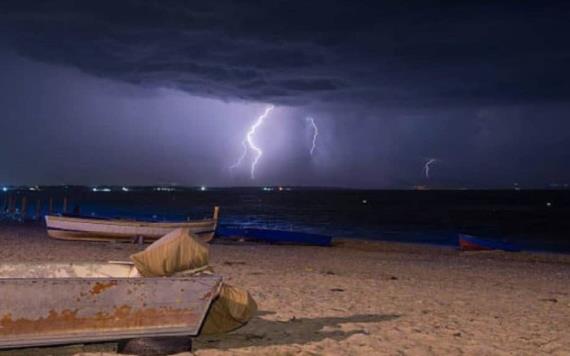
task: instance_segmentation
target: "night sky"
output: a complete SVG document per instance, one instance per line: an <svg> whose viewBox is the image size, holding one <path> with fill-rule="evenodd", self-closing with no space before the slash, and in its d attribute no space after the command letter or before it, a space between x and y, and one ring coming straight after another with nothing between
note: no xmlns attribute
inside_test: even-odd
<svg viewBox="0 0 570 356"><path fill-rule="evenodd" d="M512 187L515 182L526 188L570 183L570 6L566 2L488 1L483 2L345 1L215 1L1 1L0 6L0 184L167 184L223 186L270 185L336 186L360 188L404 188L420 185L449 188L479 188ZM270 104L276 106L252 137L262 151L253 180L250 176L251 149L239 168L228 169L241 155L247 130ZM306 117L313 117L319 129L316 149L310 154L313 130ZM429 179L425 176L424 163L433 158Z"/></svg>

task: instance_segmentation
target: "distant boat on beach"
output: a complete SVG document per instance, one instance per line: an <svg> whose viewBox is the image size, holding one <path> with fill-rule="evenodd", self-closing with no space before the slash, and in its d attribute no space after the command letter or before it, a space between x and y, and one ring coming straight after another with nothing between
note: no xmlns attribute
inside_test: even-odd
<svg viewBox="0 0 570 356"><path fill-rule="evenodd" d="M514 252L520 251L520 248L515 245L508 243L494 240L482 239L474 236L463 234L459 234L459 246L460 250L465 251L477 251L500 250Z"/></svg>
<svg viewBox="0 0 570 356"><path fill-rule="evenodd" d="M248 228L221 228L216 231L216 237L220 240L240 240L262 242L273 244L290 245L303 245L326 246L331 246L332 242L332 236L290 231Z"/></svg>
<svg viewBox="0 0 570 356"><path fill-rule="evenodd" d="M132 241L135 239L141 238L150 242L156 240L175 229L182 228L189 228L191 233L195 234L204 241L210 241L214 236L218 221L219 212L219 208L215 206L213 216L211 219L196 220L184 222L151 222L115 219L106 219L66 216L46 215L45 220L49 236L56 239L67 240L96 241Z"/></svg>

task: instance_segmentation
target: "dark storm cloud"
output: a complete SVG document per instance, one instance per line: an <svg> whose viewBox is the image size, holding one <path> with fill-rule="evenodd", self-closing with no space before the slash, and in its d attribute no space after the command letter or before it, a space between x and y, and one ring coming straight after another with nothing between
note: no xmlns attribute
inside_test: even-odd
<svg viewBox="0 0 570 356"><path fill-rule="evenodd" d="M479 105L507 105L566 101L570 92L570 70L566 67L570 57L566 36L570 31L568 6L563 3L492 2L476 5L463 2L436 3L400 1L387 2L371 1L227 1L220 1L26 1L5 1L0 4L0 22L4 45L36 60L75 67L92 75L148 86L174 87L198 95L288 104L351 102L384 107L429 107Z"/></svg>
<svg viewBox="0 0 570 356"><path fill-rule="evenodd" d="M153 184L165 182L216 185L288 184L399 188L422 184L438 187L508 187L517 182L524 186L542 187L551 182L570 183L568 146L570 142L569 97L570 91L569 6L562 2L504 2L322 1L277 1L220 0L203 1L0 1L0 160L0 183L22 183ZM255 118L263 111L267 102L278 106L254 137L265 154L252 181L247 163L230 174L228 167L240 156L244 135ZM305 119L309 115L315 118L320 132L316 155L309 155L312 132ZM422 170L427 158L438 158L427 181Z"/></svg>

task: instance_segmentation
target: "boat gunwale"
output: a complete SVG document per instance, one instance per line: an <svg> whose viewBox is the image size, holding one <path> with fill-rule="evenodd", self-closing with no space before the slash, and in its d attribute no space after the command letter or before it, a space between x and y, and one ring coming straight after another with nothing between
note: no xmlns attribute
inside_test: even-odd
<svg viewBox="0 0 570 356"><path fill-rule="evenodd" d="M50 238L67 241L81 241L104 242L110 242L114 241L123 242L132 242L135 237L131 234L123 234L103 232L95 232L72 230L62 230L60 229L48 228L47 233ZM138 236L143 238L148 241L155 241L161 238L163 235L148 235L142 234ZM206 231L195 233L194 234L198 236L209 234L213 237L215 229ZM207 238L206 241L212 240L211 238Z"/></svg>
<svg viewBox="0 0 570 356"><path fill-rule="evenodd" d="M128 226L133 227L148 227L171 228L179 228L200 226L204 225L205 226L217 223L218 219L209 218L207 219L176 222L154 222L132 221L125 221L117 219L93 219L81 217L71 217L52 215L45 215L46 224L49 228L49 220L57 221L81 223L89 224L106 225Z"/></svg>
<svg viewBox="0 0 570 356"><path fill-rule="evenodd" d="M12 280L16 281L27 280L63 280L61 281L86 280L120 280L139 281L145 283L141 281L154 280L166 281L170 280L183 281L190 280L199 281L205 279L215 279L222 283L223 277L218 274L207 274L197 275L181 275L177 276L176 274L170 276L148 277L8 277L4 278L0 277L0 282L3 282ZM28 265L28 263L21 263L24 265Z"/></svg>

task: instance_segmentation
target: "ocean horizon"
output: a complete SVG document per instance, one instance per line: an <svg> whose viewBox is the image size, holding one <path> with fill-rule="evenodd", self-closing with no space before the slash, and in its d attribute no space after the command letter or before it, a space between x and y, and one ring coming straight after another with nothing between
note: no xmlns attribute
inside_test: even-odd
<svg viewBox="0 0 570 356"><path fill-rule="evenodd" d="M189 219L199 219L210 216L215 206L220 206L220 226L271 229L312 233L340 237L457 246L457 233L466 233L518 244L526 250L570 253L570 241L566 234L569 226L565 218L570 210L570 190L372 190L316 187L255 187L227 188L175 187L171 186L143 187L100 186L96 188L84 186L15 188L0 193L0 205L3 209L3 219L21 219L22 198L26 197L25 218L30 219L49 213L49 200L52 199L52 213L63 214L63 199L67 198L67 212L89 217L133 219L152 221L181 221ZM8 213L11 198L15 209Z"/></svg>

